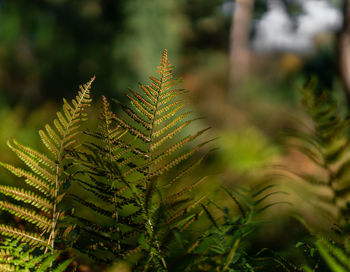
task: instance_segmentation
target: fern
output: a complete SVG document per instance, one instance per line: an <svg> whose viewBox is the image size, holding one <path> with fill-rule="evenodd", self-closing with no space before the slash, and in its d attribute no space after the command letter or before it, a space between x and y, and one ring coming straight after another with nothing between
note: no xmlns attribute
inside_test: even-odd
<svg viewBox="0 0 350 272"><path fill-rule="evenodd" d="M272 261L272 258L256 256L247 253L247 249L249 242L249 238L253 233L261 224L255 217L276 203L265 204L266 200L271 196L282 192L271 190L276 186L272 185L268 185L261 188L248 189L243 187L236 186L232 188L222 187L225 193L240 212L239 216L232 214L229 208L219 206L213 202L209 201L207 205L203 205L203 211L207 216L212 226L187 247L186 254L175 257L174 271L247 271L245 272L260 271L261 266L275 272L275 269L281 269L281 266Z"/></svg>
<svg viewBox="0 0 350 272"><path fill-rule="evenodd" d="M320 254L331 270L331 271L338 272L349 271L350 267L350 256L341 248L328 241L323 239L320 239L315 242L315 244Z"/></svg>
<svg viewBox="0 0 350 272"><path fill-rule="evenodd" d="M301 91L302 101L306 112L313 127L300 130L289 131L288 135L297 140L295 145L315 166L315 171L311 174L296 172L296 176L311 185L314 191L320 188L324 188L328 190L329 196L320 195L312 193L316 199L312 202L335 221L335 223L344 225L347 212L346 200L350 192L350 185L348 181L350 165L349 149L350 145L349 134L349 117L345 115L337 101L326 91L317 96L314 92L316 82L313 78Z"/></svg>
<svg viewBox="0 0 350 272"><path fill-rule="evenodd" d="M205 158L202 149L209 141L199 143L199 138L209 129L207 128L188 136L187 131L195 120L182 97L187 91L177 88L179 80L173 77L173 69L164 50L158 70L158 77L151 76L149 85L140 84L140 93L130 90L128 94L129 106L115 101L121 111L119 115L113 114L109 101L103 96L99 124L95 131L84 131L89 140L82 143L77 142L81 121L87 120L85 110L90 104L90 89L94 78L82 87L70 104L64 99L63 109L51 125L38 132L46 152L42 153L13 140L7 144L27 167L23 168L0 162L3 167L24 181L21 186L0 185L0 211L19 218L25 223L19 227L9 223L0 225L0 234L8 238L0 247L0 271L24 271L59 272L66 271L72 260L63 260L60 249L67 247L68 239L76 249L92 258L100 267L113 262L125 261L136 271L303 271L288 259L266 248L254 254L251 236L261 223L255 217L276 203L266 204L266 199L279 192L274 190L274 185L250 189L237 186L222 188L225 195L238 208L240 215L233 214L229 207L223 207L207 198L209 194L192 196L191 191L204 181L206 177L193 180L187 177ZM302 91L304 106L313 123L313 129L305 131L296 131L290 134L298 139L298 148L324 172L323 177L298 173L299 177L315 185L328 188L332 193L328 203L339 211L337 221L342 223L340 231L348 233L346 222L350 205L346 202L350 189L348 181L350 165L349 148L349 118L337 111L338 105L327 93L317 96L312 91L314 83L310 82ZM348 248L319 238L314 245L322 266L302 267L307 272L328 266L333 271L349 271ZM67 192L64 188L74 181L82 190L71 194L78 208L67 216L62 201Z"/></svg>
<svg viewBox="0 0 350 272"><path fill-rule="evenodd" d="M95 203L89 199L88 201L78 196L74 196L74 199L90 209L96 214L102 215L101 220L98 221L80 217L79 215L72 215L78 222L80 229L80 238L76 243L76 248L93 258L102 262L108 263L114 260L115 257L122 258L132 249L138 244L132 246L129 241L131 237L140 232L142 224L134 222L133 216L137 217L139 212L137 199L132 193L128 192L127 184L123 179L120 171L116 163L117 159L115 157L118 153L131 149L130 145L125 144L122 148L117 146L121 137L126 133L113 123L113 118L114 114L110 111L110 105L106 98L103 96L99 129L95 132L86 132L98 141L85 144L86 152L80 152L72 151L72 154L79 163L83 175L81 179L76 179L85 190L95 196ZM89 180L82 178L87 175ZM131 214L129 209L133 209Z"/></svg>
<svg viewBox="0 0 350 272"><path fill-rule="evenodd" d="M76 152L74 155L84 168L83 172L89 174L89 182L82 178L79 183L99 200L98 204L75 197L80 203L110 221L106 224L101 224L89 221L85 218L77 218L85 224L89 222L88 228L81 226L85 231L92 232L99 238L93 242L92 250L84 250L90 255L96 255L96 249L112 252L119 258L142 253L148 258L138 261L148 269L156 269L163 270L167 268L164 251L168 242L167 238L173 227L179 228L177 223L187 217L200 204L204 197L199 198L188 204L189 197L185 195L204 179L200 179L178 190L179 184L183 176L188 173L203 160L203 156L196 159L195 155L205 143L198 144L186 151L185 147L203 134L207 129L202 130L193 135L181 136L195 119L189 119L190 111L181 112L185 109L186 103L180 98L186 91L175 88L179 81L173 77L173 68L170 64L165 49L158 70L159 77L150 77L151 82L148 86L140 84L141 94L131 90L127 96L130 102L130 106L126 106L116 101L124 113L118 116L111 112L108 101L104 98L101 122L98 132L89 133L95 140L86 144L86 152ZM189 166L184 162L190 162Z"/></svg>
<svg viewBox="0 0 350 272"><path fill-rule="evenodd" d="M29 248L22 243L19 243L18 240L13 240L7 239L0 247L0 270L4 272L20 271L25 272L61 272L66 271L69 265L72 261L72 259L65 260L52 269L51 264L53 262L60 256L61 252L58 251L53 254L49 253L44 254L40 254L36 253L34 248Z"/></svg>
<svg viewBox="0 0 350 272"><path fill-rule="evenodd" d="M312 253L310 254L314 263L317 258L317 263L310 267L310 264L306 264L302 265L302 269L306 272L313 271L318 272L316 271L321 271L344 272L349 271L350 267L350 257L348 252L343 245L338 244L334 241L328 240L317 235L316 236L313 242Z"/></svg>
<svg viewBox="0 0 350 272"><path fill-rule="evenodd" d="M67 182L69 176L65 169L71 161L65 150L74 148L77 144L76 137L80 130L80 125L81 121L86 119L85 109L90 105L90 90L94 77L88 83L81 87L76 97L70 104L64 99L63 109L62 112L57 112L57 118L53 122L54 126L46 125L44 130L39 131L42 143L47 149L47 153L41 153L29 147L23 145L14 140L8 144L12 151L27 165L27 169L16 167L6 163L0 163L5 168L17 176L24 179L24 183L32 189L25 189L24 185L16 187L0 185L0 194L7 196L0 203L0 209L18 217L32 225L28 229L24 230L5 224L0 225L0 233L5 236L20 240L35 248L36 247L44 248L46 253L49 249L54 255L58 228L58 223L64 214L59 205L65 193L61 189L62 185ZM15 200L15 202L9 200L11 199Z"/></svg>

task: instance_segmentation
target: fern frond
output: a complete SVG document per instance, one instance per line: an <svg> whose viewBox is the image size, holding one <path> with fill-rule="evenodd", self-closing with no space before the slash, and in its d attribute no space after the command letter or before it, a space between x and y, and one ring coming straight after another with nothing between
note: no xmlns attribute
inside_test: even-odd
<svg viewBox="0 0 350 272"><path fill-rule="evenodd" d="M320 196L311 191L313 201L319 203L321 202L331 210L331 216L336 223L342 225L347 216L346 212L347 208L345 202L349 195L348 170L350 163L349 156L350 148L350 142L348 138L350 129L349 118L340 107L339 103L335 100L329 92L324 91L320 94L316 94L314 90L317 83L315 80L310 80L300 92L302 96L302 104L309 120L311 121L312 127L310 128L303 127L297 130L287 132L286 134L297 143L289 146L294 146L312 162L319 171L314 172L318 174L310 174L296 173L296 176L308 183L313 187L317 187L327 191L331 194L330 199L323 201Z"/></svg>
<svg viewBox="0 0 350 272"><path fill-rule="evenodd" d="M89 208L97 213L105 216L109 218L112 218L113 214L114 213L110 211L97 206L94 204L88 201L84 200L83 199L76 196L75 195L75 200L79 202L83 205Z"/></svg>
<svg viewBox="0 0 350 272"><path fill-rule="evenodd" d="M63 110L57 113L57 117L53 122L53 126L49 125L45 125L45 129L39 131L43 146L47 148L48 152L44 154L23 145L14 140L8 143L11 150L24 162L28 169L19 168L6 163L0 163L5 168L20 178L24 178L26 183L32 187L32 190L2 185L0 185L0 194L8 196L9 200L0 201L0 209L6 212L16 216L30 224L31 232L4 225L0 225L0 231L2 235L11 237L27 243L31 246L45 248L45 251L51 250L54 255L56 243L56 236L58 232L58 223L63 214L59 205L64 195L61 189L62 184L70 177L66 170L70 164L67 149L75 149L76 138L80 131L80 121L87 119L84 111L89 105L91 101L90 96L90 90L93 78L88 83L81 87L76 98L72 100L71 104L64 99ZM18 204L11 203L11 199L22 203ZM53 259L49 259L50 265ZM24 208L23 203L27 205Z"/></svg>
<svg viewBox="0 0 350 272"><path fill-rule="evenodd" d="M143 132L136 128L130 125L121 119L117 117L115 117L115 119L120 126L126 130L131 134L134 136L135 136L142 140L146 143L148 143L150 142L150 138L143 133Z"/></svg>
<svg viewBox="0 0 350 272"><path fill-rule="evenodd" d="M166 265L163 255L162 250L168 246L165 240L172 228L178 227L177 222L182 220L189 225L185 219L193 214L199 214L200 204L206 196L201 197L193 202L186 196L192 189L200 184L204 179L200 179L185 186L181 189L175 188L183 177L191 171L204 159L198 153L206 143L195 143L208 129L204 129L191 135L185 135L185 131L196 119L190 117L191 111L186 110L187 102L180 96L187 92L176 87L180 80L173 78L173 69L164 50L158 70L158 77L151 76L149 85L139 84L141 92L130 90L127 96L130 104L126 106L117 101L116 102L123 112L117 116L111 112L109 103L105 97L102 98L102 110L100 120L99 130L88 134L94 138L90 143L84 144L87 149L85 154L76 154L75 156L85 170L81 171L86 176L80 184L94 197L94 201L88 201L77 196L76 200L82 205L97 213L110 218L109 223L115 226L113 235L109 230L103 234L112 237L129 246L126 254L116 254L117 258L128 255L139 247L139 242L125 239L124 234L129 233L143 235L148 246L143 248L152 256L148 265L155 267L159 265L165 269ZM117 241L113 239L108 244L109 248ZM188 167L184 164L193 160L192 164ZM132 230L132 226L139 226L137 230ZM91 251L84 249L90 256ZM95 231L101 228L94 226ZM99 245L97 240L93 245ZM164 238L164 245L161 238Z"/></svg>
<svg viewBox="0 0 350 272"><path fill-rule="evenodd" d="M85 152L77 152L73 155L75 159L81 166L83 170L79 171L85 176L80 179L76 179L86 191L91 193L94 198L86 200L78 196L73 196L76 201L93 212L97 216L102 216L104 223L91 219L74 216L77 221L81 231L80 235L81 239L76 242L76 246L81 252L98 261L105 262L110 262L116 257L122 258L126 251L137 245L130 241L130 235L125 233L130 233L134 229L135 233L139 232L141 225L132 219L139 217L139 211L135 205L137 201L132 195L129 187L121 179L121 173L119 167L119 163L125 162L125 158L120 153L142 154L142 151L130 146L130 143L125 143L120 141L127 131L123 130L116 120L115 115L111 112L109 103L105 97L102 97L102 106L98 131L87 134L94 138L94 142L83 144L86 148ZM125 242L126 248L120 248ZM85 237L89 237L87 244ZM130 208L133 210L130 214ZM128 210L127 214L124 213Z"/></svg>

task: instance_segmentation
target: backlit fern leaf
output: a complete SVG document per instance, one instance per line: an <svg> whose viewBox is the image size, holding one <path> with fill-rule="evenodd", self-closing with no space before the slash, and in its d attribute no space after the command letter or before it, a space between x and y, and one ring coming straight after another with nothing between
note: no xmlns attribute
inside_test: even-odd
<svg viewBox="0 0 350 272"><path fill-rule="evenodd" d="M0 193L18 202L15 204L5 199L0 202L0 209L14 215L31 224L30 230L26 231L7 225L0 225L0 234L19 240L35 247L45 248L45 252L50 249L54 253L58 223L63 213L58 206L61 200L63 195L60 189L67 177L64 168L68 162L66 148L73 149L76 145L76 136L80 131L80 122L86 119L85 109L90 105L90 90L93 78L88 83L81 87L75 99L69 104L65 99L62 112L57 112L57 118L53 122L54 126L48 125L45 126L45 130L40 130L39 133L43 144L48 150L47 154L43 154L21 144L14 140L14 141L7 143L12 150L26 165L27 169L16 167L6 163L1 163L2 166L17 176L23 178L26 184L33 188L32 190L19 187L0 185ZM28 204L23 206L23 203Z"/></svg>
<svg viewBox="0 0 350 272"><path fill-rule="evenodd" d="M150 77L151 83L147 85L139 84L143 93L139 94L133 91L128 95L132 107L138 118L129 115L121 116L116 119L117 123L129 132L127 133L140 138L139 147L144 152L144 156L133 157L135 166L121 168L123 175L128 182L140 185L142 207L147 216L148 224L146 228L154 234L149 233L152 247L159 251L162 246L158 244L157 237L152 221L156 221L157 217L161 216L165 225L170 228L169 222L175 222L182 216L186 216L190 209L199 205L200 201L195 201L191 204L174 205L172 210L165 208L172 206L168 203L179 201L189 191L200 182L195 182L182 188L178 189L169 182L163 182L158 178L168 175L172 169L176 169L174 176L169 179L174 180L190 168L183 163L189 161L197 153L204 144L203 143L192 146L186 151L186 145L194 141L208 129L205 129L193 135L181 136L189 125L197 119L189 119L192 111L186 111L187 103L181 97L185 90L176 88L179 82L173 75L173 68L169 61L165 50L157 70L159 77ZM142 119L147 124L140 126L137 120ZM123 141L127 141L128 137L123 137ZM133 131L139 131L135 135Z"/></svg>
<svg viewBox="0 0 350 272"><path fill-rule="evenodd" d="M114 222L108 222L114 232L104 234L108 238L103 241L102 245L106 250L112 246L106 246L106 240L114 244L115 252L118 257L129 255L141 246L142 252L147 252L148 260L143 260L145 267L151 266L155 269L166 269L166 265L162 251L167 247L167 242L161 238L174 227L181 227L177 223L191 215L192 210L200 206L201 201L206 197L199 198L188 204L189 197L185 195L202 181L201 180L183 186L180 190L178 186L181 179L204 159L196 156L205 142L191 146L207 129L188 136L183 136L190 124L198 119L190 118L191 112L185 110L187 104L180 96L186 92L176 87L180 80L173 78L173 69L167 57L167 52L165 49L158 70L158 78L150 76L150 85L140 84L141 93L131 90L127 96L130 102L129 107L117 102L123 112L117 116L110 112L107 100L103 98L102 124L98 132L88 133L95 138L94 142L88 143L86 152L74 154L85 168L82 172L89 173L90 179L87 183L83 178L80 182L82 186L100 200L100 207L77 198L84 206L88 206L98 214L105 215L107 211L102 211L109 205L108 211L112 211ZM136 237L140 235L145 238L141 241ZM98 248L98 241L93 248ZM189 166L184 163L189 161Z"/></svg>

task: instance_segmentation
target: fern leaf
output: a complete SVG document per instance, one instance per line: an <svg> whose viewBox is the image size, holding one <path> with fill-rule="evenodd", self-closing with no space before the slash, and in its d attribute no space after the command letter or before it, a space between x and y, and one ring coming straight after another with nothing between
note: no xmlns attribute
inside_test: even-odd
<svg viewBox="0 0 350 272"><path fill-rule="evenodd" d="M17 176L20 177L24 177L26 178L25 182L38 190L48 196L52 196L53 194L53 188L47 182L42 180L41 178L34 175L32 173L22 169L18 168L15 167L9 164L1 163L0 161L0 165L7 169Z"/></svg>
<svg viewBox="0 0 350 272"><path fill-rule="evenodd" d="M323 172L324 174L311 174L295 173L299 177L313 185L328 191L332 197L329 203L325 203L329 208L329 204L334 207L334 212L331 216L338 225L343 225L347 217L347 208L343 198L344 198L349 190L346 173L349 165L348 160L350 142L348 138L350 126L348 117L339 109L340 105L329 92L325 91L318 95L314 89L317 84L315 80L310 80L301 91L302 97L302 103L308 118L312 123L312 128L307 129L303 127L296 131L286 133L297 140L296 148L308 158L320 171L315 172ZM320 195L314 193L312 197L318 203L325 202ZM291 144L290 146L295 147Z"/></svg>
<svg viewBox="0 0 350 272"><path fill-rule="evenodd" d="M64 100L63 111L57 113L57 119L53 120L54 126L49 125L45 125L45 129L39 131L43 146L47 148L47 154L43 154L29 147L24 146L16 141L8 142L10 148L27 166L28 170L23 169L4 163L0 163L5 168L17 176L25 178L24 182L31 186L33 190L0 185L0 193L9 197L9 201L0 201L0 209L6 212L14 215L31 224L31 232L4 225L0 225L0 233L5 236L8 236L26 243L33 247L45 248L45 252L49 250L55 257L56 237L59 227L59 222L64 214L59 205L65 194L61 188L62 184L70 178L70 174L66 171L71 163L67 159L67 148L75 148L76 138L80 132L80 121L87 119L84 111L89 105L91 101L90 96L90 90L93 78L86 84L80 87L78 94L71 104ZM51 257L46 260L52 268L53 257ZM20 201L19 205L10 202L13 200Z"/></svg>
<svg viewBox="0 0 350 272"><path fill-rule="evenodd" d="M129 95L126 96L130 99L131 103L137 111L141 113L150 120L152 119L152 113L150 113L148 109L138 100L137 100L133 97Z"/></svg>
<svg viewBox="0 0 350 272"><path fill-rule="evenodd" d="M18 244L18 240L12 240L8 239L0 245L0 267L1 271L7 271L12 272L16 271L29 272L61 272L66 271L69 265L72 261L72 258L57 264L53 266L52 264L56 261L61 254L61 252L57 252L51 255L50 253L44 254L39 254L32 249L25 246L19 243Z"/></svg>
<svg viewBox="0 0 350 272"><path fill-rule="evenodd" d="M314 243L316 244L316 245L321 255L331 270L331 271L338 272L347 272L350 266L350 259L341 249L336 246L332 245L327 241L320 239Z"/></svg>
<svg viewBox="0 0 350 272"><path fill-rule="evenodd" d="M56 157L59 156L59 150L56 146L56 145L52 143L46 133L42 130L40 130L39 133L40 136L42 141L48 150L56 156Z"/></svg>
<svg viewBox="0 0 350 272"><path fill-rule="evenodd" d="M133 94L134 97L138 99L138 100L146 109L150 109L151 113L156 110L156 109L155 105L149 102L141 95L131 89L128 90Z"/></svg>
<svg viewBox="0 0 350 272"><path fill-rule="evenodd" d="M141 245L124 237L124 233L131 233L145 238L143 248L150 256L151 267L166 269L166 264L162 250L167 247L165 240L169 235L168 231L176 227L176 222L183 221L189 226L190 219L184 221L188 216L192 218L199 214L195 209L204 200L205 196L193 202L188 202L189 198L185 196L188 192L201 183L204 179L198 179L180 190L175 188L175 183L179 183L183 177L195 168L203 159L199 153L202 147L209 142L195 143L208 129L204 129L191 135L183 135L186 129L197 119L190 118L191 112L186 110L187 102L180 97L187 91L175 87L179 82L173 75L173 69L167 57L167 51L164 50L160 64L157 70L158 76L151 76L149 85L139 84L141 92L130 90L127 96L130 105L125 106L116 101L123 111L117 116L111 112L110 105L105 97L102 98L101 122L97 131L88 134L94 139L84 145L86 149L85 153L74 155L86 170L82 171L85 176L80 183L92 199L88 201L78 196L75 197L76 201L93 211L107 218L115 231L105 233L113 237L118 237L120 244L126 244L130 247L120 255L115 251L116 258L128 255L135 251ZM91 256L95 255L91 250L85 248L81 250ZM99 229L98 224L103 230L103 224L97 222L93 224L95 230ZM188 167L183 167L186 161L196 161ZM95 240L89 245L93 248L100 243ZM137 230L131 230L132 226L137 226ZM167 226L164 230L159 226ZM108 247L113 248L110 241ZM89 178L88 182L83 180Z"/></svg>
<svg viewBox="0 0 350 272"><path fill-rule="evenodd" d="M20 151L11 145L9 141L8 144L8 145L18 156L30 169L31 167L32 172L36 174L47 181L50 185L51 184L54 182L55 178L54 174L50 173L48 170L43 167L31 157Z"/></svg>
<svg viewBox="0 0 350 272"><path fill-rule="evenodd" d="M7 196L11 196L13 199L24 202L32 205L39 209L40 209L45 212L49 212L53 207L53 205L46 199L37 195L30 191L26 191L26 190L8 186L4 185L0 185L0 193L1 193Z"/></svg>
<svg viewBox="0 0 350 272"><path fill-rule="evenodd" d="M14 238L14 239L18 239L31 245L42 247L48 247L48 241L37 234L36 233L32 233L15 228L5 225L0 225L0 233L3 235Z"/></svg>
<svg viewBox="0 0 350 272"><path fill-rule="evenodd" d="M50 222L46 217L42 216L41 216L35 212L29 210L20 206L1 201L0 202L0 209L3 210L7 211L12 214L18 216L18 217L36 225L39 228L43 230L50 230L51 226Z"/></svg>
<svg viewBox="0 0 350 272"><path fill-rule="evenodd" d="M152 89L148 86L142 85L144 84L139 84L140 90L141 88L146 95L152 102L153 103L155 103L157 100L153 89Z"/></svg>
<svg viewBox="0 0 350 272"><path fill-rule="evenodd" d="M118 123L120 126L129 131L132 135L137 137L141 139L145 142L147 143L150 142L150 139L139 130L138 129L133 127L122 120L120 118L116 117L115 118L115 119Z"/></svg>
<svg viewBox="0 0 350 272"><path fill-rule="evenodd" d="M41 163L47 167L52 170L54 170L56 166L54 162L51 160L45 155L40 153L29 147L25 146L22 145L15 140L13 140L13 144L15 145L18 150L20 150L30 156L34 159L37 160L38 163Z"/></svg>

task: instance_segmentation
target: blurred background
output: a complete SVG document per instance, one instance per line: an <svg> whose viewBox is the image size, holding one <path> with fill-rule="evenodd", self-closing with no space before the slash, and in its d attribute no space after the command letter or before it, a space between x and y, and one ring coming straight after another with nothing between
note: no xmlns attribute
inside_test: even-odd
<svg viewBox="0 0 350 272"><path fill-rule="evenodd" d="M235 183L254 186L260 175L275 165L285 165L299 170L312 171L312 165L300 154L286 149L281 134L283 129L295 126L293 119L304 118L299 105L297 88L302 86L309 77L316 76L319 80L319 88L332 90L346 106L350 101L350 12L349 1L333 0L117 0L32 0L0 0L0 161L18 162L6 146L6 141L14 137L24 144L39 148L37 132L44 124L51 121L59 107L62 97L71 98L80 85L96 75L93 90L93 98L98 102L102 94L122 101L128 87L137 89L137 82L148 83L148 76L154 74L164 48L168 49L170 59L177 68L177 75L183 78L183 87L190 91L190 96L196 111L207 118L203 121L212 127L211 136L218 138L213 145L219 148L199 171L203 171L211 177L208 186L212 188L222 183ZM311 205L303 202L291 188L296 186L289 181L281 183L293 205L292 209L305 213L316 226L325 219L312 209ZM288 217L284 217L276 232L283 236L287 224L291 227ZM14 178L1 170L0 179L9 180ZM286 211L284 207L271 214L278 218ZM264 235L266 240L273 236L270 229Z"/></svg>

